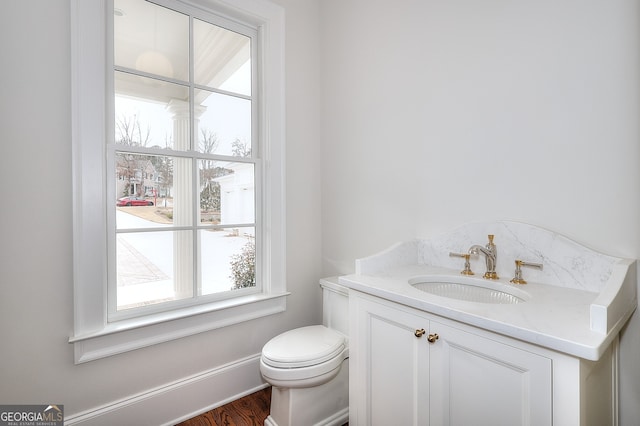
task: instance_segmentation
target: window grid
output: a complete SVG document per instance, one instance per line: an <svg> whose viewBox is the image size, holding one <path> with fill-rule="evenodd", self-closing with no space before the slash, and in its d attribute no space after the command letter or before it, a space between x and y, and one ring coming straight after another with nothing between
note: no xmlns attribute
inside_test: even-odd
<svg viewBox="0 0 640 426"><path fill-rule="evenodd" d="M255 49L257 32L249 31L240 33L250 39L251 87L251 96L195 83L194 56L194 20L198 19L213 25L222 26L214 17L206 17L183 11L178 12L189 16L189 82L124 67L113 64L113 73L122 72L132 75L145 77L187 87L189 94L189 128L188 147L184 150L174 149L168 149L126 146L115 143L115 134L108 139L108 182L110 201L120 197L112 183L116 180L115 171L115 159L118 153L149 155L156 155L190 160L191 176L191 225L182 225L173 223L170 228L160 227L118 229L114 213L110 215L109 226L109 254L113 259L109 262L108 279L108 318L109 322L153 314L161 312L259 292L262 290L260 253L261 241L261 203L260 164L255 131L251 130L251 156L242 157L199 152L195 110L195 91L200 90L246 100L251 102L251 129L257 129L257 120L255 96L258 92L256 70L257 57ZM117 310L117 239L120 234L142 234L151 232L164 232L169 233L190 232L192 263L191 297L123 310ZM202 160L211 160L223 162L246 163L254 165L254 223L213 224L204 224L199 221L200 211L200 171L198 163ZM239 289L201 296L202 282L201 270L203 261L200 243L200 233L204 230L225 230L238 228L253 228L255 237L256 262L255 267L255 287ZM174 273L173 281L178 280ZM115 94L115 88L111 93Z"/></svg>
<svg viewBox="0 0 640 426"><path fill-rule="evenodd" d="M74 329L68 340L74 348L74 363L79 364L264 317L285 311L287 302L286 277L285 131L284 37L285 23L284 8L268 0L236 0L232 2L165 0L152 0L156 4L206 17L208 22L219 23L210 17L223 16L231 25L224 27L237 32L254 31L257 35L253 53L258 57L252 63L254 80L260 72L259 92L253 93L253 154L258 157L255 174L260 180L255 189L259 203L255 214L256 224L261 230L256 243L262 254L256 259L262 284L261 292L130 318L109 322L108 275L113 269L114 256L109 255L116 232L108 233L108 225L115 223L112 200L117 182L108 178L112 171L106 170L116 152L106 141L114 141L114 98L113 63L114 25L113 0L71 0L71 119L73 202ZM263 145L259 152L255 142L258 138ZM175 155L165 150L157 155Z"/></svg>

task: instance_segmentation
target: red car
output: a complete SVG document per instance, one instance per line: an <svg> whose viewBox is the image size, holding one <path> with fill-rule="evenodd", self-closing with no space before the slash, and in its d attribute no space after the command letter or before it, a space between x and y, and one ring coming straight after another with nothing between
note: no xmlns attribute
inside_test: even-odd
<svg viewBox="0 0 640 426"><path fill-rule="evenodd" d="M147 200L143 197L131 196L127 196L129 197L124 197L117 200L116 205L121 207L124 206L152 206L154 205L153 201Z"/></svg>

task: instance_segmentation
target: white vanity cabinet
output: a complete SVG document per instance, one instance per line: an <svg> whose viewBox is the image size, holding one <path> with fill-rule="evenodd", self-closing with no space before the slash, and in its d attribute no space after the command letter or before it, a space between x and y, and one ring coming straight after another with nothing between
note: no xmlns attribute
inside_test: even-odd
<svg viewBox="0 0 640 426"><path fill-rule="evenodd" d="M371 299L351 290L349 297L357 297L350 304L350 373L349 390L350 412L349 425L416 425L428 424L429 414L429 361L430 349L425 336L419 339L414 336L415 329L429 327L425 318L408 309L400 309L393 304Z"/></svg>
<svg viewBox="0 0 640 426"><path fill-rule="evenodd" d="M487 331L354 290L350 290L350 425L472 425L476 426L553 425L616 425L615 411L614 343L597 362L581 359Z"/></svg>

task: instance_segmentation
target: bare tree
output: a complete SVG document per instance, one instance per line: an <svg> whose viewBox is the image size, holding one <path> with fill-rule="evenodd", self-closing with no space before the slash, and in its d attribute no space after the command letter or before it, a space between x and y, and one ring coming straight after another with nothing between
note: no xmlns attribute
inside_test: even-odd
<svg viewBox="0 0 640 426"><path fill-rule="evenodd" d="M240 157L249 157L251 154L251 147L248 142L242 141L237 137L232 144L232 155Z"/></svg>
<svg viewBox="0 0 640 426"><path fill-rule="evenodd" d="M220 187L219 183L215 181L215 178L231 173L231 171L217 165L215 160L207 159L203 159L201 163L200 177L201 181L200 206L203 211L219 211L220 207ZM203 127L201 131L200 148L201 152L208 154L215 153L218 147L220 142L216 133Z"/></svg>
<svg viewBox="0 0 640 426"><path fill-rule="evenodd" d="M219 145L219 141L217 133L205 128L201 128L201 138L199 143L200 147L200 151L203 153L210 154L214 153L217 149ZM215 162L212 160L203 160L203 169L208 170L213 168Z"/></svg>
<svg viewBox="0 0 640 426"><path fill-rule="evenodd" d="M131 146L139 146L146 147L150 140L150 129L148 125L144 131L136 114L132 116L121 116L116 119L116 143Z"/></svg>
<svg viewBox="0 0 640 426"><path fill-rule="evenodd" d="M130 116L122 115L116 119L116 143L128 146L141 146L146 147L150 139L150 128L147 126L146 130L143 130L137 115ZM141 171L145 161L149 161L149 157L122 153L117 154L116 166L118 170L118 175L125 179L127 183L123 191L123 195L131 195L135 186L134 181L137 180L136 171ZM136 189L137 195L141 195L142 185Z"/></svg>
<svg viewBox="0 0 640 426"><path fill-rule="evenodd" d="M201 152L210 154L215 152L217 149L219 144L219 140L216 132L210 130L206 128L200 128L202 136L200 142L200 148Z"/></svg>

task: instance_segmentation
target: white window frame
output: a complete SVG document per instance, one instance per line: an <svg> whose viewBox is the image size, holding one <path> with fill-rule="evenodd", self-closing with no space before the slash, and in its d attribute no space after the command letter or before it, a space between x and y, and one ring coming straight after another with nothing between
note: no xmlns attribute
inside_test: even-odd
<svg viewBox="0 0 640 426"><path fill-rule="evenodd" d="M260 180L262 196L262 280L263 284L261 292L189 307L111 322L108 321L107 264L107 230L106 139L108 132L108 109L112 102L113 93L108 89L110 76L113 72L107 60L109 37L107 26L109 0L70 0L71 12L72 154L73 205L74 331L69 340L74 346L74 363L81 363L281 312L286 309L285 220L285 184L284 176L285 154L284 55L284 9L266 0L173 0L189 7L195 7L256 28L259 34L258 61L261 78L260 91L257 97L260 112L258 134L263 165Z"/></svg>

